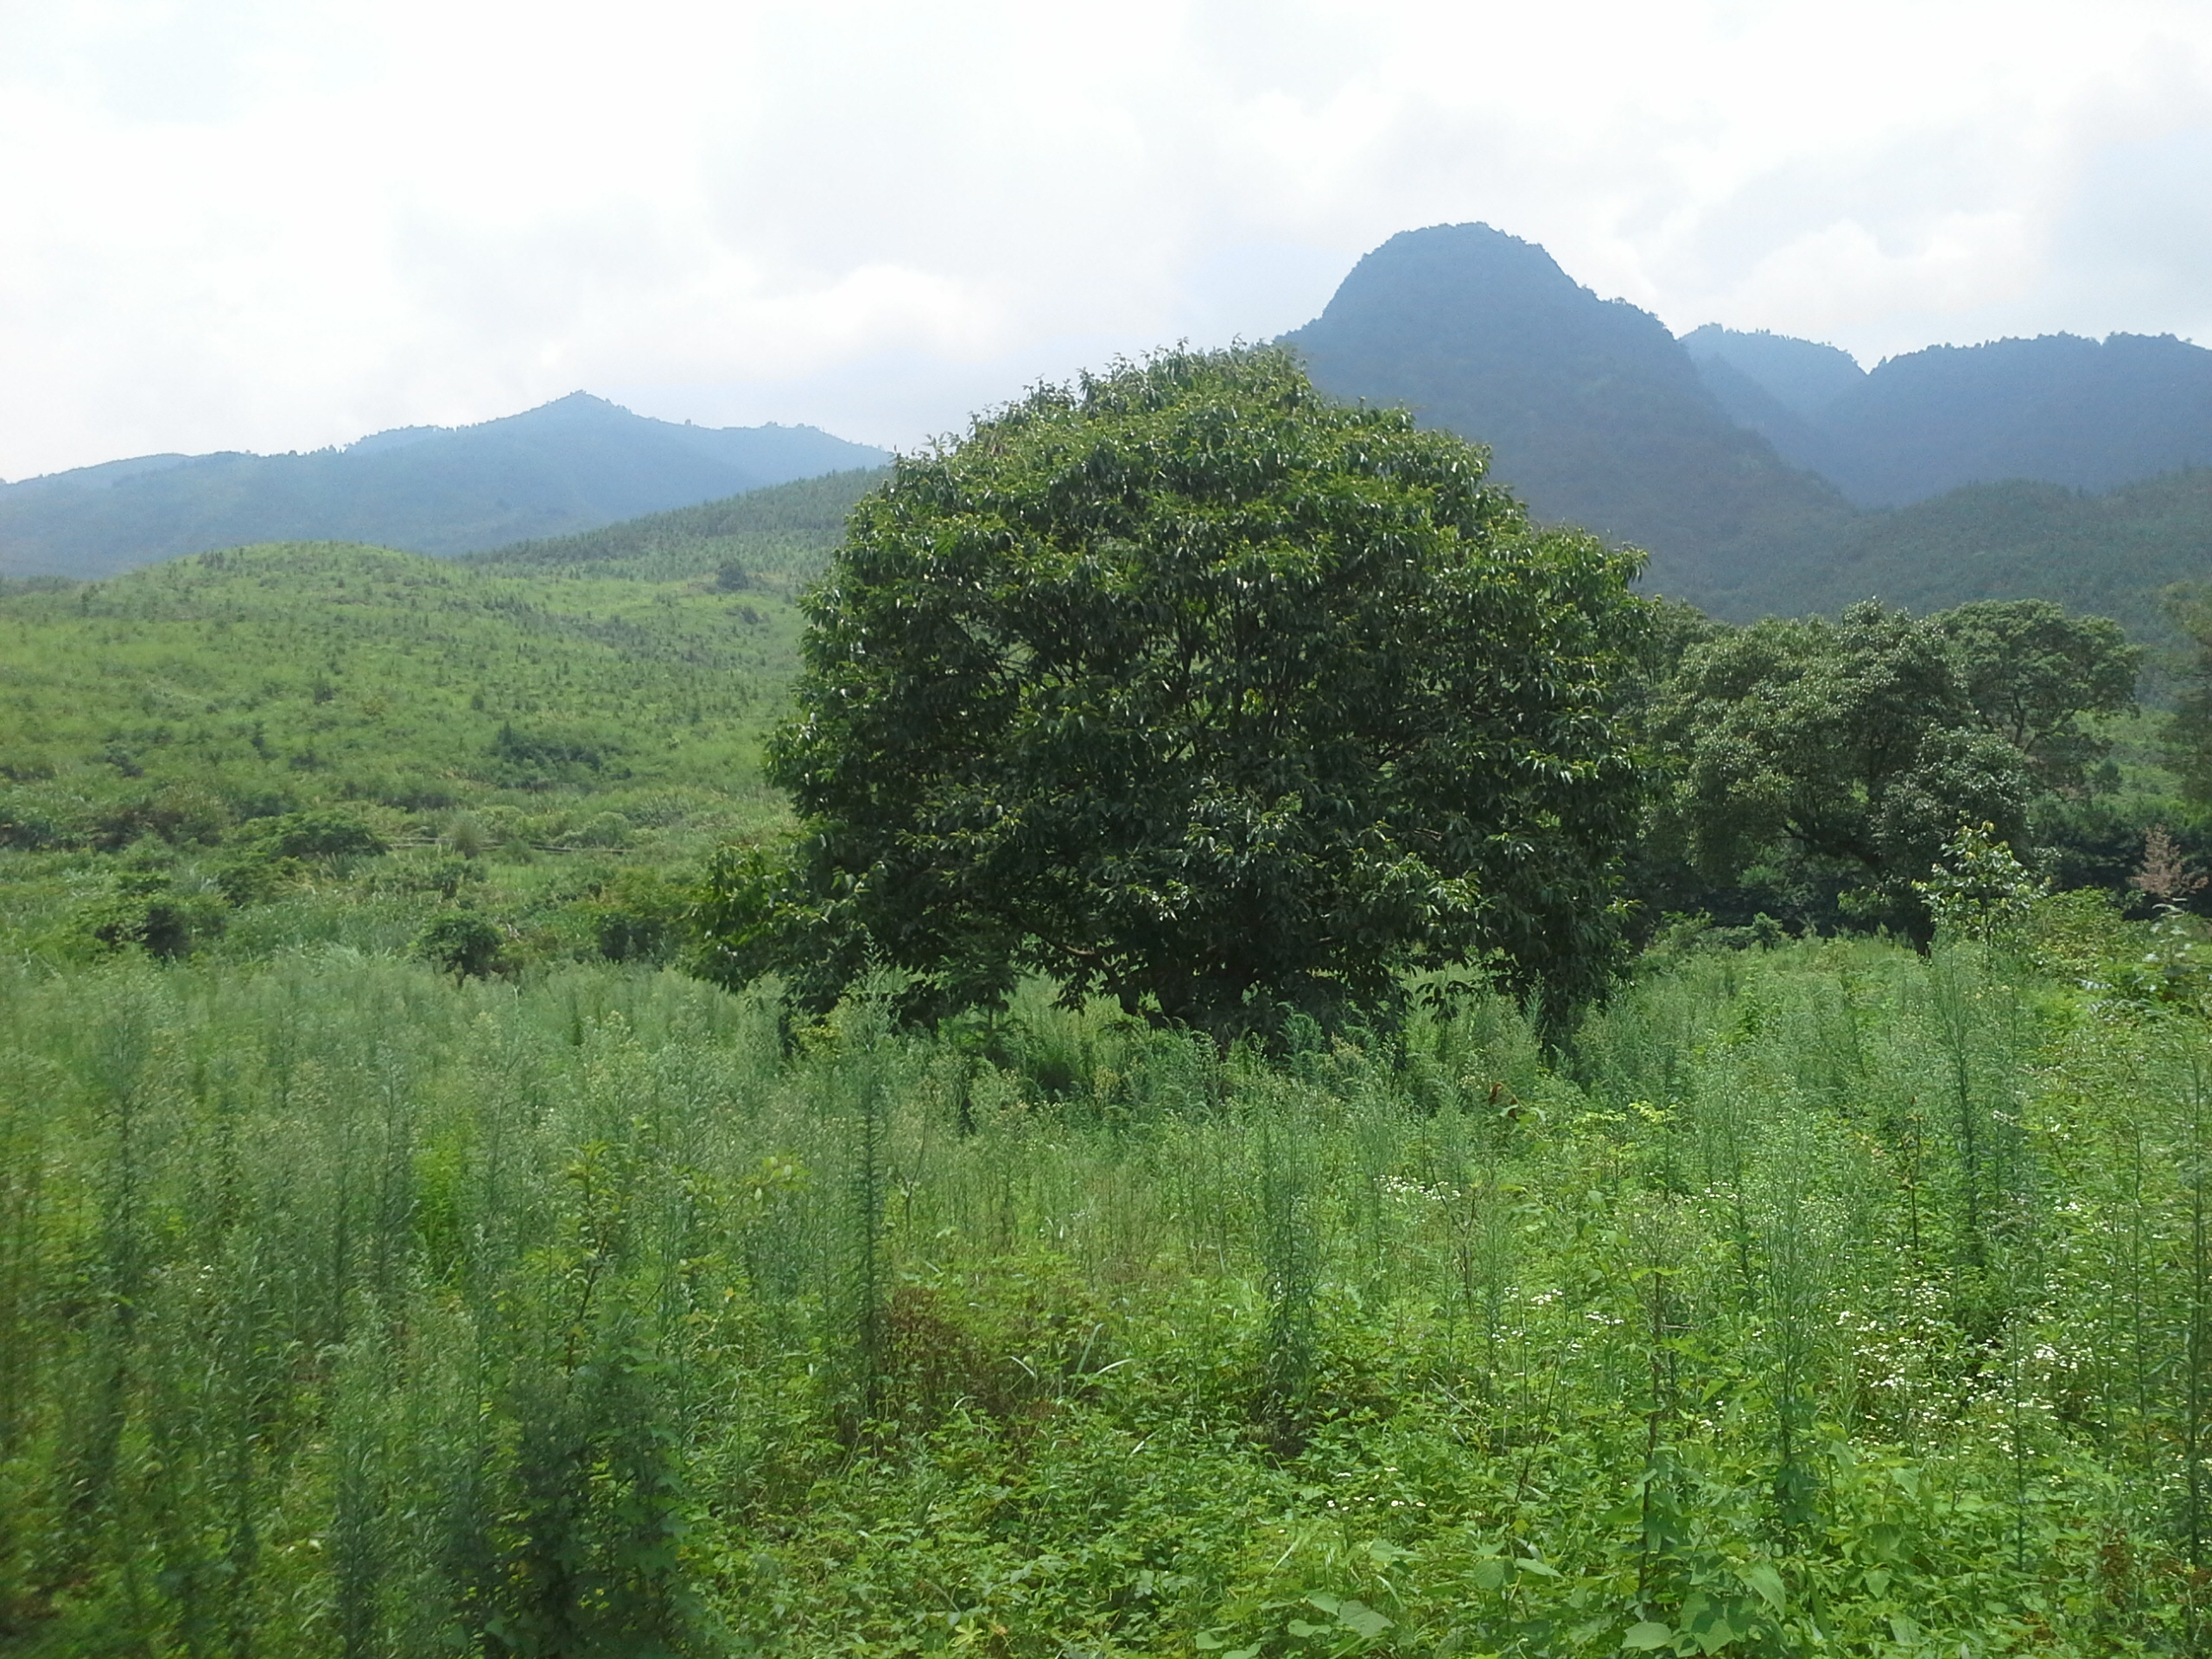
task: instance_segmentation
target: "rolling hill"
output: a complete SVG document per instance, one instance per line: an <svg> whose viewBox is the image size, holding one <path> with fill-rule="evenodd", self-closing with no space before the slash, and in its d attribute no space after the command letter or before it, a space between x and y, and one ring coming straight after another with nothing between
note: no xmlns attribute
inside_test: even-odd
<svg viewBox="0 0 2212 1659"><path fill-rule="evenodd" d="M886 453L804 427L709 429L652 420L581 392L520 415L461 429L408 429L372 435L345 448L301 454L143 457L0 486L0 575L54 575L92 578L188 553L257 543L314 540L366 543L446 556L532 537L553 537L802 478L884 463Z"/></svg>
<svg viewBox="0 0 2212 1659"><path fill-rule="evenodd" d="M571 577L601 575L665 581L714 574L728 587L748 587L771 577L787 588L820 572L842 538L846 515L858 498L888 475L880 468L833 473L558 537L522 541L463 556L461 563L505 575L536 574Z"/></svg>

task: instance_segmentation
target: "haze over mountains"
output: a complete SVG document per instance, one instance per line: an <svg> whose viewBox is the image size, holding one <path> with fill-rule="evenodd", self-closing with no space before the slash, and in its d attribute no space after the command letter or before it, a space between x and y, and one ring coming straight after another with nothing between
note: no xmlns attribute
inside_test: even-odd
<svg viewBox="0 0 2212 1659"><path fill-rule="evenodd" d="M587 530L622 519L830 472L880 466L887 453L804 426L711 429L649 419L581 391L520 415L459 429L412 428L379 433L341 449L270 456L235 454L140 457L0 486L0 574L97 576L189 552L252 543L310 540L359 541L442 556Z"/></svg>
<svg viewBox="0 0 2212 1659"><path fill-rule="evenodd" d="M1318 319L1286 336L1323 387L1346 397L1410 406L1420 419L1491 446L1494 473L1547 521L1577 523L1651 553L1647 585L1731 619L1835 608L1872 594L1929 610L1980 597L2039 596L2116 616L2141 635L2170 632L2157 596L2171 582L2212 577L2212 474L2190 470L2212 465L2212 353L2171 338L2055 336L1919 351L1866 370L1834 346L1709 324L1678 339L1653 315L1581 286L1537 245L1476 224L1434 226L1398 234L1360 260ZM0 574L96 576L188 551L264 540L352 540L447 555L572 537L645 515L645 540L703 549L721 535L719 501L764 486L884 465L887 454L802 426L716 429L649 420L581 392L527 413L464 429L404 429L315 454L143 457L0 487ZM840 499L863 486L849 479L830 488Z"/></svg>
<svg viewBox="0 0 2212 1659"><path fill-rule="evenodd" d="M1786 459L1831 480L1857 505L1902 506L1966 484L2021 478L2098 491L2163 472L2212 463L2212 353L2173 338L2114 334L2101 343L2067 334L2007 340L1967 347L1936 346L1885 361L1869 374L1838 349L1770 334L1745 334L1707 325L1682 339L1707 387L1736 423L1759 433Z"/></svg>
<svg viewBox="0 0 2212 1659"><path fill-rule="evenodd" d="M1546 520L1578 523L1650 552L1648 585L1732 619L1830 608L1874 595L1934 608L1980 597L2043 596L2116 615L2140 633L2163 631L2156 592L2171 581L2212 576L2212 480L2183 469L2212 461L2212 353L2176 340L2118 335L2101 344L2064 335L1914 353L1868 372L1834 346L1708 325L1677 340L1655 315L1579 285L1541 248L1479 224L1402 232L1363 258L1318 320L1288 335L1319 384L1339 395L1409 405L1421 420L1491 445L1494 473Z"/></svg>

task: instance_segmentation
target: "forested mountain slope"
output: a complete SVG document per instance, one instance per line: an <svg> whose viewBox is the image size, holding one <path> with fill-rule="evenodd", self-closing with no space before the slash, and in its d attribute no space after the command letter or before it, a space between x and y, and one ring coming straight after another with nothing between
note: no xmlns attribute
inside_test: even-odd
<svg viewBox="0 0 2212 1659"><path fill-rule="evenodd" d="M1762 437L1735 424L1700 381L1688 354L1656 318L1622 301L1605 302L1567 276L1542 248L1477 223L1402 232L1363 258L1317 320L1284 338L1303 355L1317 384L1338 395L1410 406L1421 419L1492 448L1494 476L1516 491L1543 520L1575 522L1652 553L1651 582L1690 596L1726 588L1776 543L1795 543L1849 522L1851 507L1829 485L1784 462Z"/></svg>
<svg viewBox="0 0 2212 1659"><path fill-rule="evenodd" d="M1740 585L1706 594L1707 607L1730 619L1836 611L1860 599L1876 597L1924 613L1979 599L2048 598L2074 611L2115 617L2141 640L2178 639L2159 598L2169 584L2212 579L2212 471L2201 468L2161 475L2094 495L2053 484L2018 480L1967 486L1891 512L1866 514L1820 543L1785 550L1769 563L1745 569Z"/></svg>
<svg viewBox="0 0 2212 1659"><path fill-rule="evenodd" d="M2212 461L2212 353L2176 340L2116 336L2102 344L2061 336L1915 353L1867 372L1833 346L1708 326L1675 340L1655 316L1579 286L1541 248L1478 224L1402 232L1362 259L1319 319L1288 335L1320 385L1339 395L1410 406L1421 419L1491 447L1494 473L1545 519L1576 522L1651 553L1646 589L1686 599L1729 620L1829 610L1874 595L1932 610L1976 598L2042 597L2119 617L2140 636L2169 634L2158 593L2172 582L2212 578L2212 492L2189 466Z"/></svg>
<svg viewBox="0 0 2212 1659"><path fill-rule="evenodd" d="M1939 346L1889 359L1863 376L1835 349L1773 335L1741 334L1709 326L1683 338L1707 386L1738 423L1765 437L1785 458L1831 480L1853 502L1871 508L1912 504L1966 484L2025 480L2099 491L2163 473L2212 463L2212 352L2172 338L2114 334L2101 342L2064 334L2006 340L1965 347Z"/></svg>
<svg viewBox="0 0 2212 1659"><path fill-rule="evenodd" d="M377 435L345 448L302 454L145 457L0 486L0 575L54 574L91 578L196 550L263 542L327 540L367 543L450 555L531 537L557 536L804 477L883 463L885 453L805 427L709 429L652 420L581 392L520 415L457 429L411 429Z"/></svg>
<svg viewBox="0 0 2212 1659"><path fill-rule="evenodd" d="M822 570L842 538L846 515L861 495L884 480L887 472L878 468L838 472L637 518L565 537L518 542L466 556L464 563L506 574L604 573L671 579L732 570L748 581L769 575L800 581ZM723 579L731 585L743 585L735 575Z"/></svg>

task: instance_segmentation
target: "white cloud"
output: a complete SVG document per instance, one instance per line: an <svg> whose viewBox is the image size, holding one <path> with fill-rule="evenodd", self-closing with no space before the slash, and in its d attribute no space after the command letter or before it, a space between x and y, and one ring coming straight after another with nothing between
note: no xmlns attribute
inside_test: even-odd
<svg viewBox="0 0 2212 1659"><path fill-rule="evenodd" d="M619 8L563 0L0 0L0 473L13 477L144 450L312 447L389 424L483 419L585 385L673 417L810 420L855 436L910 443L1033 380L1168 340L1269 336L1312 315L1357 254L1402 227L1478 217L1544 243L1580 279L1652 308L1677 328L1714 319L1829 338L1871 359L1930 341L2059 328L2212 334L2212 11L2169 0L1812 7L1786 0L1518 5L1146 0L1046 7L982 0L793 5L643 0Z"/></svg>

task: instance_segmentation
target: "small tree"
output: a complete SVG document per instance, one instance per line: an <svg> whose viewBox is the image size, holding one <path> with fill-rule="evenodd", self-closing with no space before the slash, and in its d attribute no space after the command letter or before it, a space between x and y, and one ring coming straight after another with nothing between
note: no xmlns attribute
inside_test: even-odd
<svg viewBox="0 0 2212 1659"><path fill-rule="evenodd" d="M1615 860L1633 827L1639 780L1610 717L1615 671L1635 645L1643 608L1625 591L1638 560L1575 531L1536 531L1509 494L1484 482L1484 454L1398 411L1348 407L1320 396L1284 351L1173 352L1029 396L952 443L907 460L853 514L847 547L812 597L796 717L772 744L769 775L797 798L804 828L790 847L725 859L700 910L713 973L733 981L780 970L803 1001L823 1006L873 957L911 972L910 1014L997 1001L1024 970L1058 977L1071 999L1101 992L1148 1016L1232 1035L1301 1012L1326 1022L1390 999L1407 970L1482 960L1562 1009L1604 984L1618 944Z"/></svg>

